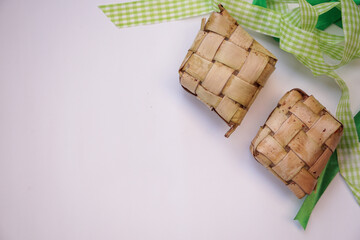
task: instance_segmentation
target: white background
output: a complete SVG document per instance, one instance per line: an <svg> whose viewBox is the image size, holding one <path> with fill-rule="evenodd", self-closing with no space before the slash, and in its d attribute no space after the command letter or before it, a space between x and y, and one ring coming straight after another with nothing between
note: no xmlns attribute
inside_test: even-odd
<svg viewBox="0 0 360 240"><path fill-rule="evenodd" d="M277 69L254 103L242 124L229 139L223 137L228 127L216 114L179 86L177 71L200 26L201 17L161 24L123 29L116 28L96 6L112 1L66 0L52 1L0 0L0 240L56 240L79 239L164 240L313 239L360 239L360 209L342 178L337 176L316 206L305 232L293 218L302 204L285 186L254 160L249 151L249 144L281 96L290 89L297 87L314 96L334 114L340 95L340 90L331 78L314 76L291 55L280 50L276 41L269 37L249 32L279 58ZM354 113L360 110L359 59L337 71L349 84Z"/></svg>

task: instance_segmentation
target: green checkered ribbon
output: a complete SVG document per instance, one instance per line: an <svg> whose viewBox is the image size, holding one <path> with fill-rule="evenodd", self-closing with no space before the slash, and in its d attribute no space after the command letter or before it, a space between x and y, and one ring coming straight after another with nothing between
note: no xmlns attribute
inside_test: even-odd
<svg viewBox="0 0 360 240"><path fill-rule="evenodd" d="M344 125L344 134L337 149L339 169L341 173L360 205L360 146L355 125L350 108L349 92L345 82L336 74L335 70L351 61L352 59L360 57L360 12L353 0L344 0L321 3L313 6L305 0L266 0L267 8L257 6L241 0L226 0L222 1L210 0L144 0L140 1L100 6L100 8L111 20L117 27L126 27L156 23L202 15L218 10L217 6L220 2L241 25L258 32L275 37L280 38L280 48L295 55L295 57L312 71L315 76L326 75L334 79L343 92L335 114ZM336 8L341 11L344 36L339 36L325 32L316 28L319 16L332 10ZM324 59L324 55L338 61L335 65L330 64ZM288 9L288 3L298 3L299 7Z"/></svg>

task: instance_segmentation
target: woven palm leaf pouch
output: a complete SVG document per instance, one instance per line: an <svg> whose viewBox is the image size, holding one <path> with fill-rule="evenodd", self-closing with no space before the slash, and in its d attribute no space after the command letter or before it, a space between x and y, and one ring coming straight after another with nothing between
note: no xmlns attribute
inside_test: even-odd
<svg viewBox="0 0 360 240"><path fill-rule="evenodd" d="M260 129L251 144L250 149L255 159L286 184L291 191L299 198L301 198L310 193L315 189L318 178L338 144L343 133L343 125L324 108L313 96L309 96L300 89L293 89L284 95L265 123Z"/></svg>
<svg viewBox="0 0 360 240"><path fill-rule="evenodd" d="M231 127L224 136L229 137L241 122L261 89L265 84L269 77L275 69L275 65L277 61L276 57L251 37L221 5L219 5L220 12L213 12L206 23L205 19L202 20L201 28L180 67L179 72L181 85L189 92L194 95L216 113Z"/></svg>

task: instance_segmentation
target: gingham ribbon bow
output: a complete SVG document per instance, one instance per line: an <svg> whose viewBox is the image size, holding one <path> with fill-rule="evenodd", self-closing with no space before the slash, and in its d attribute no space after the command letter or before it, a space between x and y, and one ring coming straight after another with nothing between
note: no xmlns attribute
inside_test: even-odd
<svg viewBox="0 0 360 240"><path fill-rule="evenodd" d="M221 1L191 0L160 0L156 1L145 0L141 1L99 6L117 27L127 27L161 22L201 15L217 10L217 6L220 2L241 25L258 32L275 37L280 38L280 48L295 55L295 57L312 71L314 75L326 75L334 79L343 92L335 114L344 125L344 134L337 149L338 159L341 174L350 188L360 205L360 146L354 122L350 108L349 92L345 82L336 74L334 70L346 64L355 58L360 57L360 12L353 0L342 0L338 2L328 2L312 6L305 0L266 0L269 9L253 5L244 1L228 0ZM341 10L344 36L333 35L315 28L319 16L335 7ZM340 62L334 65L328 64L324 59L323 54ZM288 3L298 3L299 7L289 10L287 6Z"/></svg>

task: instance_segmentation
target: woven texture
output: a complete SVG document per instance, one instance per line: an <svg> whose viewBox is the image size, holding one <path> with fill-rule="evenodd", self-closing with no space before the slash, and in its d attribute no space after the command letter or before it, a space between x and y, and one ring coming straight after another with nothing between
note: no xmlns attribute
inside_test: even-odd
<svg viewBox="0 0 360 240"><path fill-rule="evenodd" d="M275 68L276 57L253 39L242 27L238 25L235 19L231 17L225 9L220 5L220 13L216 12L212 13L207 22L203 19L201 29L197 35L180 68L179 72L181 85L216 112L231 128L225 135L227 138L232 133L241 122L252 103L263 86Z"/></svg>
<svg viewBox="0 0 360 240"><path fill-rule="evenodd" d="M328 112L313 96L309 96L299 89L294 89L289 92L279 101L278 105L271 114L263 127L261 127L257 135L252 142L250 148L256 160L271 171L274 175L281 179L298 198L301 198L313 191L316 185L317 179L326 165L329 159L339 142L343 132L343 125Z"/></svg>

